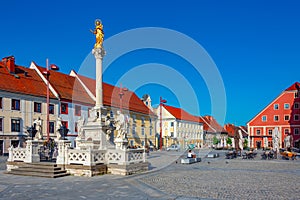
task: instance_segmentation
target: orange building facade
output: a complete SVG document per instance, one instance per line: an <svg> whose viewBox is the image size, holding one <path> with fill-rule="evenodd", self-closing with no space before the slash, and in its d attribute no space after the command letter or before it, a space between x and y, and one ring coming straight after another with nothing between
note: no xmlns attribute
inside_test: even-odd
<svg viewBox="0 0 300 200"><path fill-rule="evenodd" d="M284 140L287 135L291 135L291 146L300 148L300 87L300 83L296 82L291 86L284 91L274 100L252 119L247 123L250 140L250 146L256 148L263 148L272 147L272 135L275 128L277 127L280 133L280 147L283 148L284 146Z"/></svg>

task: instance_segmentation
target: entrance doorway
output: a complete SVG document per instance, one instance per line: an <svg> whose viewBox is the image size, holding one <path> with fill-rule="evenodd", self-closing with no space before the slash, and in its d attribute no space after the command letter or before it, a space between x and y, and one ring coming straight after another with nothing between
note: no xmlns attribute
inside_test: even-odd
<svg viewBox="0 0 300 200"><path fill-rule="evenodd" d="M256 141L256 145L257 149L260 149L261 147L261 141Z"/></svg>

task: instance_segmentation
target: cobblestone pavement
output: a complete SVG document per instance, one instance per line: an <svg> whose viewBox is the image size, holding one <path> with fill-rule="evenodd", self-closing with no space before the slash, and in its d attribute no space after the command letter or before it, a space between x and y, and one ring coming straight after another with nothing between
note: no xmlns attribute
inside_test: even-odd
<svg viewBox="0 0 300 200"><path fill-rule="evenodd" d="M299 199L300 193L299 189L300 187L299 179L300 175L300 161L274 160L260 160L259 157L253 160L244 160L240 158L229 160L224 159L224 152L220 152L220 157L212 159L202 157L209 152L207 150L201 150L199 155L203 158L201 162L189 165L183 165L175 162L183 154L180 152L150 152L149 161L152 165L151 170L147 173L139 174L125 177L110 175L99 176L90 178L69 176L57 179L52 179L33 177L14 176L0 173L0 199L35 199L39 198L48 199L164 199L176 199L180 200L187 199Z"/></svg>

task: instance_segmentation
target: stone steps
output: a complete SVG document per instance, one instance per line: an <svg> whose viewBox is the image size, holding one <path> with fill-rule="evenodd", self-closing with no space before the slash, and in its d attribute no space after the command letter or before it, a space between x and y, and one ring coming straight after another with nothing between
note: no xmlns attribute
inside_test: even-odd
<svg viewBox="0 0 300 200"><path fill-rule="evenodd" d="M19 168L12 169L8 174L18 175L27 176L45 177L50 178L56 178L70 175L66 170L62 170L61 167L58 167L57 164L53 163L45 163L42 162L38 163L24 163L24 164L19 166Z"/></svg>

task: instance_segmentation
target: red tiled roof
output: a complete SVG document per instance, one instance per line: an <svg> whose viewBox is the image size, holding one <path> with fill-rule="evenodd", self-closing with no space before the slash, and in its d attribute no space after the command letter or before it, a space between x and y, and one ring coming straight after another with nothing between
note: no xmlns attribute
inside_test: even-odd
<svg viewBox="0 0 300 200"><path fill-rule="evenodd" d="M49 77L50 83L58 94L61 100L74 102L81 103L89 105L94 105L95 103L87 93L83 87L80 83L76 78L63 73L50 70L49 69L50 75ZM39 71L42 72L46 70L45 68L36 65Z"/></svg>
<svg viewBox="0 0 300 200"><path fill-rule="evenodd" d="M227 133L228 131L228 136L230 137L234 137L235 132L236 128L241 130L242 132L243 137L247 137L248 136L246 132L247 132L247 128L242 126L240 126L238 127L233 124L227 124L223 126L225 127L224 128Z"/></svg>
<svg viewBox="0 0 300 200"><path fill-rule="evenodd" d="M140 99L134 92L130 91L125 91L123 92L122 101L122 107L125 109L140 113L154 115L154 114ZM117 87L103 82L103 104L106 106L116 107L116 108L120 107L120 97L119 95L120 91L120 87ZM96 82L95 80L81 75L77 75L77 76L92 93L95 97L96 95Z"/></svg>
<svg viewBox="0 0 300 200"><path fill-rule="evenodd" d="M216 121L216 119L211 116L202 116L204 117L200 117L199 119L204 125L204 127L203 127L205 131L212 132L225 132L225 131L221 125Z"/></svg>
<svg viewBox="0 0 300 200"><path fill-rule="evenodd" d="M295 83L285 90L285 91L289 91L300 90L300 83L299 82L295 82Z"/></svg>
<svg viewBox="0 0 300 200"><path fill-rule="evenodd" d="M10 92L36 96L42 97L46 97L47 96L47 92L46 85L39 76L36 72L35 70L27 68L17 65L15 65L15 75L10 73L5 65L1 60L0 62L0 88L1 90ZM55 97L50 91L50 98L55 98Z"/></svg>
<svg viewBox="0 0 300 200"><path fill-rule="evenodd" d="M171 114L177 119L187 121L195 122L199 123L199 121L198 117L194 116L190 114L184 110L183 109L170 106L163 104L163 107Z"/></svg>

